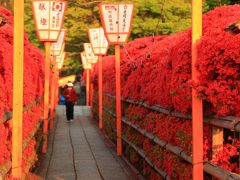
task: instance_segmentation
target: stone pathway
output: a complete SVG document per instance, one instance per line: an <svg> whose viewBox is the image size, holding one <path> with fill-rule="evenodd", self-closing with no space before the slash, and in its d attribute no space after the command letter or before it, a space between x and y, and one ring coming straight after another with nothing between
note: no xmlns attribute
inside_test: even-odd
<svg viewBox="0 0 240 180"><path fill-rule="evenodd" d="M37 174L44 179L53 180L73 180L77 179L84 180L99 180L103 179L108 180L124 180L131 179L128 172L127 168L124 164L121 159L116 156L105 144L103 138L99 135L99 131L89 118L89 108L82 106L75 106L75 119L72 123L65 122L65 107L60 105L57 109L57 120L55 120L55 129L50 133L48 151L44 158L44 160L39 169Z"/></svg>

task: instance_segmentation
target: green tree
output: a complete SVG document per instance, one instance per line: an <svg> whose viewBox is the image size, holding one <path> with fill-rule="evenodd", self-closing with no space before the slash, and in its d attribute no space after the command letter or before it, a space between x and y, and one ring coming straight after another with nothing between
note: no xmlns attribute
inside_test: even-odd
<svg viewBox="0 0 240 180"><path fill-rule="evenodd" d="M204 3L204 12L210 11L211 10L215 8L216 7L224 5L227 5L240 4L240 0L206 0L202 3Z"/></svg>
<svg viewBox="0 0 240 180"><path fill-rule="evenodd" d="M185 29L190 26L191 20L191 5L188 1L180 0L154 0L150 1L142 0L135 0L135 14L133 22L132 35L133 38L146 36L157 35L164 35L174 33Z"/></svg>

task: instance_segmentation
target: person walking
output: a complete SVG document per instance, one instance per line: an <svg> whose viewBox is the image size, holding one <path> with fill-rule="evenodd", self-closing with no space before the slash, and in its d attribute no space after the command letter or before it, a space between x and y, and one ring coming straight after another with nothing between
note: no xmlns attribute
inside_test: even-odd
<svg viewBox="0 0 240 180"><path fill-rule="evenodd" d="M68 81L67 86L64 90L63 95L64 96L66 101L65 100L66 108L67 122L69 122L73 121L74 117L74 105L77 100L77 97L75 89L73 87L73 83Z"/></svg>

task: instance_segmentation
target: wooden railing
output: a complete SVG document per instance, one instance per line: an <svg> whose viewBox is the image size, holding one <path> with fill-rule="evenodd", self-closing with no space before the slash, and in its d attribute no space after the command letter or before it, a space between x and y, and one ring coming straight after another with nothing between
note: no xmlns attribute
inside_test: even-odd
<svg viewBox="0 0 240 180"><path fill-rule="evenodd" d="M236 132L240 132L240 117L235 117L230 116L226 117L206 117L204 118L204 122L210 124L210 125L226 129L233 130ZM150 106L146 103L143 101L136 101L128 99L123 99L122 97L122 102L125 102L130 104L139 105L148 109L171 116L186 119L191 119L191 115L186 115L176 112L169 111L169 110L158 105L154 105ZM115 97L107 93L103 94L113 99L115 99Z"/></svg>
<svg viewBox="0 0 240 180"><path fill-rule="evenodd" d="M122 117L122 122L126 125L137 131L139 133L161 147L171 152L192 165L192 158L189 154L179 147L167 142L163 140L151 133L150 133L136 125L127 120L126 117ZM227 129L235 130L236 132L240 132L240 117L228 117L212 118L208 117L203 119L205 120L203 121L211 125ZM218 166L214 165L207 161L204 161L204 171L214 177L221 179L240 179L239 175L228 171ZM171 116L187 119L191 119L191 115L184 115L180 113L176 112L172 112L168 110L157 105L150 106L145 103L146 102L129 100L122 99L122 103L123 102L130 104L143 106L144 108ZM122 136L123 141L135 150L148 164L151 167L161 176L166 179L170 178L167 173L163 171L154 165L154 162L151 161L144 152L144 150L135 145L129 141L128 141L126 137ZM114 118L116 118L116 114L111 110L110 110L103 106L103 110ZM114 100L115 98L114 96L105 93L104 95ZM94 101L93 103L98 106L98 103ZM117 131L114 129L113 127L113 131Z"/></svg>
<svg viewBox="0 0 240 180"><path fill-rule="evenodd" d="M30 142L35 136L41 126L42 122L42 118L41 120L40 118L38 122L33 129L28 135L28 136L23 142L23 149L27 148ZM0 179L4 179L10 171L11 169L11 161L9 160L4 163L0 165ZM39 104L43 101L43 97L40 97L33 102L24 107L23 110L24 112L28 111L33 107ZM11 120L12 118L12 111L8 112L5 112L2 118L0 118L0 124L6 123L6 122ZM36 154L35 153L34 157L28 157L28 159L27 161L29 162L26 169L30 169L34 164L36 156ZM25 174L24 176L26 176Z"/></svg>

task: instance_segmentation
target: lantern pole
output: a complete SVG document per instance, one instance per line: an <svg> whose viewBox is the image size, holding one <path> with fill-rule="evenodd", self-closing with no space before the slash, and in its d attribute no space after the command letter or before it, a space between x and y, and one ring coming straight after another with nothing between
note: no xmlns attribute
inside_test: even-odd
<svg viewBox="0 0 240 180"><path fill-rule="evenodd" d="M102 57L103 59L102 55L99 55L98 66L98 83L99 99L99 128L101 129L103 128L102 113L103 110L102 109L103 91L102 76L103 78L102 67Z"/></svg>
<svg viewBox="0 0 240 180"><path fill-rule="evenodd" d="M56 87L55 89L56 85L55 83L56 79L56 69L55 71L56 67L56 56L53 56L52 59L52 66L53 64L52 70L52 74L51 89L51 104L50 119L50 129L52 129L54 125L53 126L54 122L53 124L54 118L54 113L55 103L54 105L55 99L55 95Z"/></svg>
<svg viewBox="0 0 240 180"><path fill-rule="evenodd" d="M94 92L92 80L91 76L93 72L93 69L91 69L90 72L90 81L89 79L90 83L89 81L90 87L90 98L89 96L90 102L90 113L91 111L90 116L92 120L93 118L93 90Z"/></svg>
<svg viewBox="0 0 240 180"><path fill-rule="evenodd" d="M203 115L202 100L197 97L197 92L193 87L192 90L192 139L193 145L192 143L193 149L193 180L202 180L203 178ZM197 43L202 35L202 0L192 0L192 79L194 82L198 82L198 78L199 74L198 70L196 68L196 63L198 58L197 47Z"/></svg>
<svg viewBox="0 0 240 180"><path fill-rule="evenodd" d="M116 118L117 134L117 155L120 156L122 155L122 146L121 129L122 129L121 126L121 90L120 73L120 45L115 45L115 60L116 78Z"/></svg>
<svg viewBox="0 0 240 180"><path fill-rule="evenodd" d="M22 124L23 102L23 84L24 50L24 1L22 0L14 0L14 49L13 72L13 115L12 138L12 174L13 178L20 179L22 179Z"/></svg>
<svg viewBox="0 0 240 180"><path fill-rule="evenodd" d="M90 71L88 68L86 71L86 77L87 75L86 80L86 103L88 107L89 105L89 100L90 96L88 95L90 95L89 91L90 87Z"/></svg>
<svg viewBox="0 0 240 180"><path fill-rule="evenodd" d="M49 88L50 68L50 60L51 42L56 42L59 36L61 28L63 23L64 15L66 8L66 3L67 2L63 1L58 2L56 8L58 9L58 13L53 13L54 5L55 7L54 2L50 1L42 0L32 0L35 24L39 40L43 42L44 42L45 48L45 61L44 94L44 102L43 123L43 138L44 140L42 148L42 152L45 153L47 152L48 127L49 109ZM57 16L59 17L59 21L51 21L52 18L52 20L57 18Z"/></svg>
<svg viewBox="0 0 240 180"><path fill-rule="evenodd" d="M43 153L46 153L47 151L47 142L48 136L47 138L48 132L48 122L49 104L49 87L50 69L50 42L46 42L44 43L45 45L45 77L44 94L44 119L43 126L44 140L42 150Z"/></svg>
<svg viewBox="0 0 240 180"><path fill-rule="evenodd" d="M59 71L56 67L56 75L55 73L56 77L56 83L55 81L56 85L56 88L55 99L54 107L55 109L58 103L59 91L59 82L58 84L59 78Z"/></svg>
<svg viewBox="0 0 240 180"><path fill-rule="evenodd" d="M91 28L93 29L89 29L89 37L94 55L98 56L98 99L99 105L98 109L99 115L98 113L99 124L99 128L102 129L103 127L103 119L102 115L103 109L102 105L103 103L103 81L102 83L103 75L102 69L103 63L103 55L105 55L107 53L108 45L109 47L108 42L105 36L103 28ZM105 51L102 51L103 50Z"/></svg>
<svg viewBox="0 0 240 180"><path fill-rule="evenodd" d="M122 128L121 117L121 83L120 60L120 44L125 44L127 41L130 34L132 22L133 17L134 3L119 2L120 3L103 3L99 4L99 6L100 18L103 25L104 31L109 42L109 44L111 44L115 45L115 60L116 82L116 118L117 140L117 155L120 156L122 155L122 141L121 132ZM112 7L114 8L109 8L107 7ZM113 16L115 17L113 21ZM109 22L113 22L114 23L109 23ZM124 23L119 23L119 22L123 22Z"/></svg>

